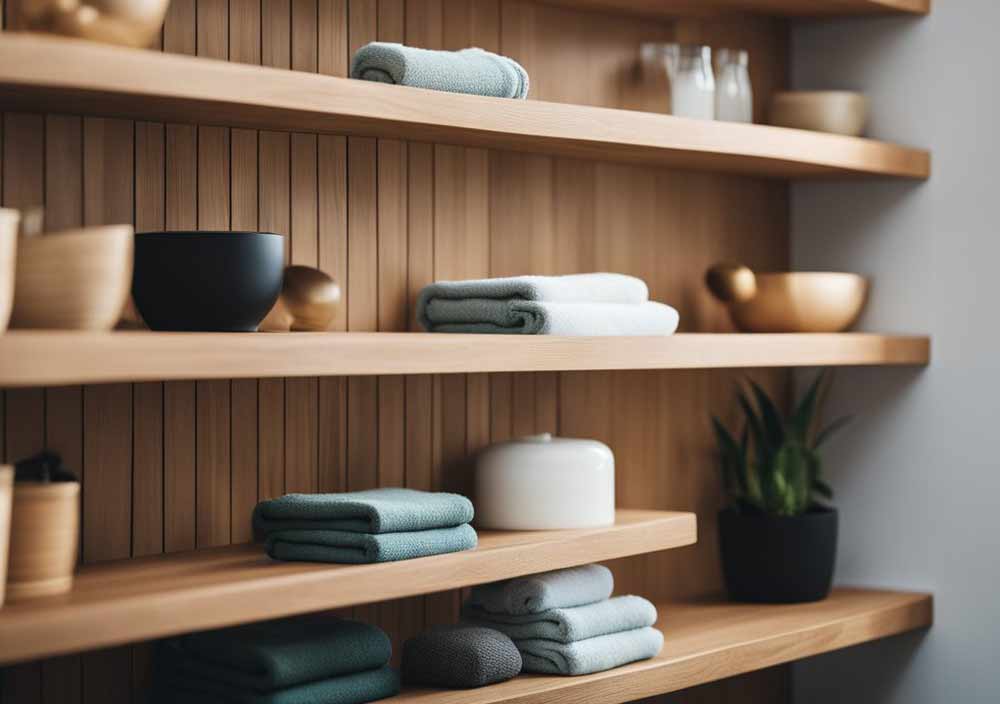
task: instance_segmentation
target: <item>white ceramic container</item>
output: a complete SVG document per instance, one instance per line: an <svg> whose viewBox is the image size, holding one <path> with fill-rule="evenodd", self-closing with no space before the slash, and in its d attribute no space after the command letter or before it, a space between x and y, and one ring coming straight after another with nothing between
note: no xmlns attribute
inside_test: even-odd
<svg viewBox="0 0 1000 704"><path fill-rule="evenodd" d="M525 530L565 529L606 526L614 523L615 513L614 484L614 458L611 449L601 442L584 439L554 438L548 433L493 445L485 449L477 459L475 475L475 524L484 529Z"/></svg>

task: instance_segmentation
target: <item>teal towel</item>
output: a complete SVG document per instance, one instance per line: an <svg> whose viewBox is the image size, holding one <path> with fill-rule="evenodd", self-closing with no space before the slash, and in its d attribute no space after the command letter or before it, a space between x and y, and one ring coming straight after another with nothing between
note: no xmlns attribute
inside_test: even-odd
<svg viewBox="0 0 1000 704"><path fill-rule="evenodd" d="M514 60L473 47L460 51L440 51L409 47L396 43L372 42L357 51L352 59L350 74L352 78L440 91L506 98L525 99L528 93L529 81L527 72Z"/></svg>
<svg viewBox="0 0 1000 704"><path fill-rule="evenodd" d="M468 603L491 613L502 613L516 615L537 613L559 608L573 607L602 601L610 598L614 585L613 576L609 569L601 565L591 564L526 576L498 582L475 586L471 590Z"/></svg>
<svg viewBox="0 0 1000 704"><path fill-rule="evenodd" d="M464 620L500 631L516 641L528 639L543 639L566 643L588 639L593 637L651 626L656 623L657 613L655 606L646 599L636 596L620 596L592 604L574 607L553 609L539 613L522 615L492 614L476 606L464 605L462 615Z"/></svg>
<svg viewBox="0 0 1000 704"><path fill-rule="evenodd" d="M648 659L658 654L663 644L663 634L652 626L628 631L603 635L570 643L562 643L544 639L514 640L522 656L524 672L566 675L583 675L607 670L640 660Z"/></svg>
<svg viewBox="0 0 1000 704"><path fill-rule="evenodd" d="M473 506L470 500L457 494L428 492L399 488L383 488L373 490L332 494L288 494L280 498L261 502L254 509L253 524L259 534L290 530L304 531L325 530L364 533L389 533L419 531L457 526L471 522L474 514Z"/></svg>
<svg viewBox="0 0 1000 704"><path fill-rule="evenodd" d="M387 666L381 668L307 683L269 692L258 692L234 687L218 681L176 673L157 681L154 692L154 700L160 704L218 704L223 701L229 704L360 704L393 696L400 692L399 674Z"/></svg>
<svg viewBox="0 0 1000 704"><path fill-rule="evenodd" d="M280 560L358 564L395 561L469 550L477 546L477 536L475 531L468 523L456 527L397 533L373 534L323 530L303 531L292 530L271 532L267 537L266 550L272 558Z"/></svg>
<svg viewBox="0 0 1000 704"><path fill-rule="evenodd" d="M311 615L307 617L257 623L182 636L164 645L163 657L190 673L237 687L265 691L377 668L387 663L391 655L391 642L384 632L372 625L320 615Z"/></svg>

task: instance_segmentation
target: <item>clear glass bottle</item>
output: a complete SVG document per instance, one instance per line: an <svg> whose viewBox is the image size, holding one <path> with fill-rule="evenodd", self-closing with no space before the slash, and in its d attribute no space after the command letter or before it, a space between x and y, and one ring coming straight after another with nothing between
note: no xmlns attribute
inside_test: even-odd
<svg viewBox="0 0 1000 704"><path fill-rule="evenodd" d="M752 87L748 69L748 52L743 50L719 49L716 53L718 72L715 95L715 119L724 121L753 123L753 98Z"/></svg>
<svg viewBox="0 0 1000 704"><path fill-rule="evenodd" d="M715 115L715 80L712 63L712 49L706 46L649 43L641 47L642 60L647 65L656 66L658 70L665 71L670 84L671 114L683 117L712 120Z"/></svg>

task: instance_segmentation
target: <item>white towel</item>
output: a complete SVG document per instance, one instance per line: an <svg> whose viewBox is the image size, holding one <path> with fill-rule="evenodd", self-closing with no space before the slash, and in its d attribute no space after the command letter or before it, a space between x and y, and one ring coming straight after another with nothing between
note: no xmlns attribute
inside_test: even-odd
<svg viewBox="0 0 1000 704"><path fill-rule="evenodd" d="M679 315L675 309L662 303L648 301L638 304L588 303L561 303L518 300L502 301L488 301L481 298L461 301L436 300L425 308L425 328L431 332L464 333L535 334L565 336L639 336L672 335L678 327Z"/></svg>

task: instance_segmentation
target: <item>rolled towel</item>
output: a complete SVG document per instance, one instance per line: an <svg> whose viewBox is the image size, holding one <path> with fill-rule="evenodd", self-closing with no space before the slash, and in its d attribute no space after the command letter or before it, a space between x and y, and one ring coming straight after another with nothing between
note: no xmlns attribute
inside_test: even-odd
<svg viewBox="0 0 1000 704"><path fill-rule="evenodd" d="M387 665L380 668L306 683L268 692L262 692L238 688L216 680L189 675L182 672L170 673L158 673L153 700L159 704L217 704L221 701L231 704L361 704L393 696L400 692L399 675Z"/></svg>
<svg viewBox="0 0 1000 704"><path fill-rule="evenodd" d="M650 658L658 654L663 644L663 634L652 626L633 630L603 635L570 643L560 643L552 640L534 639L515 641L523 659L523 671L544 674L581 675L604 671L633 662Z"/></svg>
<svg viewBox="0 0 1000 704"><path fill-rule="evenodd" d="M352 58L351 71L352 78L441 91L505 98L526 99L529 88L529 78L527 72L515 60L476 48L471 48L458 51L440 51L409 47L396 43L372 42L359 49Z"/></svg>
<svg viewBox="0 0 1000 704"><path fill-rule="evenodd" d="M272 558L287 561L297 561L362 564L403 560L468 550L477 547L477 536L475 531L468 523L460 526L419 531L376 534L326 530L301 531L297 530L274 531L268 534L265 545L266 551Z"/></svg>
<svg viewBox="0 0 1000 704"><path fill-rule="evenodd" d="M461 301L438 299L425 306L426 328L429 332L452 333L561 335L566 336L628 336L672 335L679 325L679 314L674 308L661 303L648 301L640 304L574 303L556 303L515 300L500 301L483 299L469 299Z"/></svg>
<svg viewBox="0 0 1000 704"><path fill-rule="evenodd" d="M384 488L372 490L333 494L288 494L280 498L261 502L255 508L253 518L254 528L260 535L279 530L325 530L364 533L387 533L416 531L457 526L471 522L474 514L473 506L470 500L457 494L428 492L399 488Z"/></svg>
<svg viewBox="0 0 1000 704"><path fill-rule="evenodd" d="M464 620L501 631L516 641L531 639L543 639L566 643L588 639L593 637L651 626L656 623L657 613L655 606L644 598L629 595L616 597L592 604L574 607L553 609L539 613L522 615L492 614L476 606L464 605L462 615Z"/></svg>
<svg viewBox="0 0 1000 704"><path fill-rule="evenodd" d="M230 628L185 635L168 642L163 657L191 674L226 683L238 688L268 691L351 673L374 669L386 664L391 657L391 643L386 634L377 627L368 624L321 615L311 615L307 617L256 623Z"/></svg>
<svg viewBox="0 0 1000 704"><path fill-rule="evenodd" d="M602 565L592 564L546 572L472 587L467 604L491 613L519 615L539 613L553 609L580 606L609 599L615 585L611 571Z"/></svg>
<svg viewBox="0 0 1000 704"><path fill-rule="evenodd" d="M464 625L435 627L404 642L402 657L402 678L408 684L419 684L439 687L460 688L478 687L509 680L520 673L522 665L520 653L511 639L499 631L490 628Z"/></svg>

